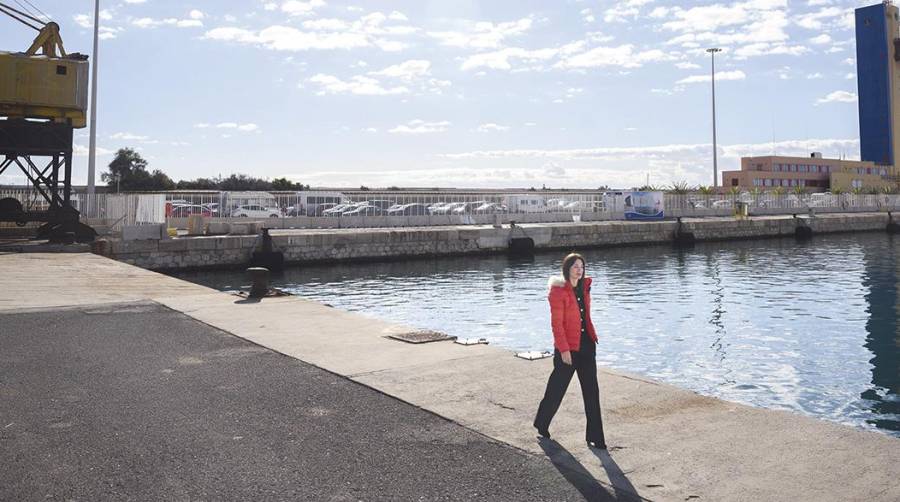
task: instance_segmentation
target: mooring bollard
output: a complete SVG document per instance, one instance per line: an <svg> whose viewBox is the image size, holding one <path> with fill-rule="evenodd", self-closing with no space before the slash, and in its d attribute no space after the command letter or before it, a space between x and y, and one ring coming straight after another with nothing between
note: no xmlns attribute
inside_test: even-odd
<svg viewBox="0 0 900 502"><path fill-rule="evenodd" d="M896 234L900 233L900 225L893 221L892 216L892 212L888 210L888 223L886 229L889 234Z"/></svg>
<svg viewBox="0 0 900 502"><path fill-rule="evenodd" d="M250 276L252 283L251 289L249 293L249 298L262 298L268 293L269 285L270 272L267 268L261 267L251 267L246 269L246 271Z"/></svg>

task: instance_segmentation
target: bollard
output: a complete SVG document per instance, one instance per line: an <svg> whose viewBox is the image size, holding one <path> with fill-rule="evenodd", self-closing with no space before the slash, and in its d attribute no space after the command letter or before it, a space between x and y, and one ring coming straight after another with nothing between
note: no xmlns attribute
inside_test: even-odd
<svg viewBox="0 0 900 502"><path fill-rule="evenodd" d="M893 221L892 217L892 213L888 210L888 223L886 229L889 234L896 234L900 233L900 225Z"/></svg>
<svg viewBox="0 0 900 502"><path fill-rule="evenodd" d="M691 247L694 245L696 239L694 233L685 231L682 227L683 223L682 222L681 217L677 217L677 228L674 234L673 244L678 248Z"/></svg>
<svg viewBox="0 0 900 502"><path fill-rule="evenodd" d="M251 267L246 269L246 271L251 278L252 284L249 294L249 298L262 298L268 293L269 287L269 281L270 273L268 269L263 267Z"/></svg>

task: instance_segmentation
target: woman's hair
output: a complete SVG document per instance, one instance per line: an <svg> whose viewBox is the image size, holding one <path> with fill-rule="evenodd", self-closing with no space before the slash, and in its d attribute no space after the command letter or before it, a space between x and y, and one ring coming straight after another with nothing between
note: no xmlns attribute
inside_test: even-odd
<svg viewBox="0 0 900 502"><path fill-rule="evenodd" d="M586 263L582 255L573 252L567 255L564 259L562 263L562 273L565 280L569 281L570 268L571 268L576 260L581 260L582 264L586 270Z"/></svg>

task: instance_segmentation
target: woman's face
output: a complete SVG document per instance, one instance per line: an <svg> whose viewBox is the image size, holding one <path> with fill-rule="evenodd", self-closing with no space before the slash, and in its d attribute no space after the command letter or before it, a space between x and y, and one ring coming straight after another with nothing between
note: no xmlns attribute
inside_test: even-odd
<svg viewBox="0 0 900 502"><path fill-rule="evenodd" d="M571 266L569 270L569 277L571 281L576 281L582 278L584 271L584 264L581 259L576 259Z"/></svg>

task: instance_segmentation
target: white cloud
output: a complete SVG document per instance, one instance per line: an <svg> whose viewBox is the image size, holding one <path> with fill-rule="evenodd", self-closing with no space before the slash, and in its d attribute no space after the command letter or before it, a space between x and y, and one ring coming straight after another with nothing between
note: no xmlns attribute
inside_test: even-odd
<svg viewBox="0 0 900 502"><path fill-rule="evenodd" d="M408 81L420 78L429 75L431 63L425 60L409 60L402 63L388 67L376 72L370 72L370 75L383 76L397 78Z"/></svg>
<svg viewBox="0 0 900 502"><path fill-rule="evenodd" d="M405 86L400 86L386 87L376 79L370 77L358 75L352 77L347 82L335 76L323 74L318 74L308 79L309 82L320 86L320 90L316 93L317 95L336 94L348 94L378 96L405 94L410 92L409 88Z"/></svg>
<svg viewBox="0 0 900 502"><path fill-rule="evenodd" d="M701 68L701 66L697 64L689 62L680 62L675 64L676 67L680 69L697 69Z"/></svg>
<svg viewBox="0 0 900 502"><path fill-rule="evenodd" d="M405 125L399 125L389 130L388 133L399 134L411 134L415 135L420 134L438 133L447 131L451 123L447 121L433 122L427 122L417 119L409 122Z"/></svg>
<svg viewBox="0 0 900 502"><path fill-rule="evenodd" d="M315 9L326 6L324 0L310 0L306 2L295 0L290 0L282 3L281 8L282 11L291 16L303 16L310 15Z"/></svg>
<svg viewBox="0 0 900 502"><path fill-rule="evenodd" d="M137 135L126 132L118 132L111 135L110 139L124 140L129 141L145 141L150 140L148 136Z"/></svg>
<svg viewBox="0 0 900 502"><path fill-rule="evenodd" d="M846 15L848 9L833 7L825 7L816 12L800 14L795 18L794 23L803 28L814 30L821 30L824 28L834 28L834 25L841 22L840 18Z"/></svg>
<svg viewBox="0 0 900 502"><path fill-rule="evenodd" d="M505 132L511 128L507 126L502 126L495 123L483 123L477 127L476 131L481 133L496 132Z"/></svg>
<svg viewBox="0 0 900 502"><path fill-rule="evenodd" d="M817 45L822 45L827 44L832 42L832 38L827 34L823 34L809 39L810 43Z"/></svg>
<svg viewBox="0 0 900 502"><path fill-rule="evenodd" d="M78 144L73 144L73 156L87 156L89 153L89 148L86 146ZM98 146L96 149L96 155L101 156L110 156L114 154L116 150L112 150Z"/></svg>
<svg viewBox="0 0 900 502"><path fill-rule="evenodd" d="M747 77L744 72L740 70L733 70L735 71L716 72L716 81L737 80L743 80ZM684 78L676 82L676 84L686 84L710 82L712 77L709 75L695 75Z"/></svg>
<svg viewBox="0 0 900 502"><path fill-rule="evenodd" d="M379 95L397 95L411 93L415 89L440 94L443 89L450 86L450 82L429 77L431 62L424 60L409 60L402 63L390 66L377 71L371 71L365 74L353 76L346 80L330 75L318 74L310 78L308 82L318 85L320 89L316 95L336 94ZM386 83L385 80L392 80L396 83Z"/></svg>
<svg viewBox="0 0 900 502"><path fill-rule="evenodd" d="M389 14L388 19L394 20L397 21L408 21L408 17L402 13L398 11L394 11Z"/></svg>
<svg viewBox="0 0 900 502"><path fill-rule="evenodd" d="M851 72L852 73L849 73L845 74L844 78L847 79L854 79L856 78L856 74Z"/></svg>
<svg viewBox="0 0 900 502"><path fill-rule="evenodd" d="M607 66L617 66L625 68L635 68L649 62L672 61L675 57L658 49L636 52L632 44L626 44L615 47L595 47L582 53L566 56L553 66L566 69L593 68Z"/></svg>
<svg viewBox="0 0 900 502"><path fill-rule="evenodd" d="M195 9L194 9L189 12L189 17L192 19L199 20L204 18L205 16L203 12L199 10Z"/></svg>
<svg viewBox="0 0 900 502"><path fill-rule="evenodd" d="M625 0L620 2L611 8L605 11L604 17L604 21L608 23L623 23L628 21L637 17L640 11L639 7L651 2L651 0ZM656 9L651 13L651 17L655 17L653 13ZM661 15L657 12L656 16Z"/></svg>
<svg viewBox="0 0 900 502"><path fill-rule="evenodd" d="M290 26L272 25L257 32L235 27L218 27L206 32L202 38L210 40L257 45L270 50L291 51L351 49L367 47L376 47L386 52L396 52L408 48L409 44L393 38L413 36L419 29L408 25L396 24L398 16L391 18L378 11L365 15L353 22L330 18L311 19L302 23L303 30Z"/></svg>
<svg viewBox="0 0 900 502"><path fill-rule="evenodd" d="M548 49L528 50L520 48L506 48L498 51L481 53L472 55L465 59L460 68L465 71L483 67L492 69L503 70L512 70L512 60L518 60L530 63L549 60L556 56L559 50L555 49Z"/></svg>
<svg viewBox="0 0 900 502"><path fill-rule="evenodd" d="M496 24L489 22L479 22L471 23L465 31L441 31L427 32L427 35L438 40L441 45L464 48L479 49L495 49L500 48L505 39L523 34L531 28L533 23L532 18L523 18L518 20Z"/></svg>
<svg viewBox="0 0 900 502"><path fill-rule="evenodd" d="M264 4L264 10L269 11L273 11L278 9L278 4L273 2L268 2Z"/></svg>
<svg viewBox="0 0 900 502"><path fill-rule="evenodd" d="M259 130L259 125L252 123L245 123L243 124L235 122L221 122L216 124L204 123L195 123L193 127L201 129L213 128L224 129L231 129L244 132L251 132Z"/></svg>
<svg viewBox="0 0 900 502"><path fill-rule="evenodd" d="M823 77L824 76L820 73L816 72L816 73L809 74L805 77L808 79L822 79Z"/></svg>
<svg viewBox="0 0 900 502"><path fill-rule="evenodd" d="M823 98L820 98L816 101L816 105L820 104L836 102L849 103L857 102L858 98L856 94L851 92L843 91L835 91L830 93Z"/></svg>
<svg viewBox="0 0 900 502"><path fill-rule="evenodd" d="M126 4L142 4L146 2L146 0L124 0Z"/></svg>
<svg viewBox="0 0 900 502"><path fill-rule="evenodd" d="M131 24L139 28L148 29L163 26L173 26L181 28L203 27L203 23L198 19L179 19L175 18L157 19L146 17L145 17L132 20Z"/></svg>

